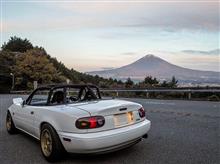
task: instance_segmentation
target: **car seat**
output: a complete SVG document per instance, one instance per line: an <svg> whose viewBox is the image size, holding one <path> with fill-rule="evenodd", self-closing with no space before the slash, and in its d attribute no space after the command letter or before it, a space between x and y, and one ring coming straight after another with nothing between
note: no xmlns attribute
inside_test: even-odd
<svg viewBox="0 0 220 164"><path fill-rule="evenodd" d="M59 104L64 103L64 92L62 91L56 91L54 94L52 99L51 102L52 103L54 104L55 103Z"/></svg>

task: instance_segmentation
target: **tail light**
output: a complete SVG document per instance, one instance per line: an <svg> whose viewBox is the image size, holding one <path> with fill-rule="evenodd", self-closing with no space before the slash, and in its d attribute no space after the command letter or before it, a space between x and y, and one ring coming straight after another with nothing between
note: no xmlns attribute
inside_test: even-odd
<svg viewBox="0 0 220 164"><path fill-rule="evenodd" d="M145 117L145 111L143 107L138 110L139 114L140 117L143 118Z"/></svg>
<svg viewBox="0 0 220 164"><path fill-rule="evenodd" d="M103 116L93 116L89 117L86 117L78 119L75 124L78 129L90 129L102 127L105 123L105 120Z"/></svg>

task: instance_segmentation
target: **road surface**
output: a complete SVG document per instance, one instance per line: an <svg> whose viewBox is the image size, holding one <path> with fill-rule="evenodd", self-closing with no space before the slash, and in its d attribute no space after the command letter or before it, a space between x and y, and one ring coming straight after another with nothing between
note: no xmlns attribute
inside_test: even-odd
<svg viewBox="0 0 220 164"><path fill-rule="evenodd" d="M103 155L78 155L70 154L63 160L59 163L64 163L85 164L89 163L112 164L174 164L217 164L220 160L220 128L219 130L220 122L220 102L172 100L162 100L140 99L127 99L129 100L140 103L145 107L147 118L152 121L152 125L148 139L144 140L136 145L127 149L112 153ZM26 163L47 163L42 156L40 150L39 142L22 133L14 135L10 135L6 132L5 125L5 118L7 109L12 102L12 97L18 97L18 95L0 95L0 106L1 110L0 117L1 117L0 124L0 164L19 163L23 164Z"/></svg>

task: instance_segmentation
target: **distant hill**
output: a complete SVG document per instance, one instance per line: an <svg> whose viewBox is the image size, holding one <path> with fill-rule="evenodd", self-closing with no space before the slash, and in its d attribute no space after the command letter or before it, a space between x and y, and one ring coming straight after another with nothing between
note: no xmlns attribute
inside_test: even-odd
<svg viewBox="0 0 220 164"><path fill-rule="evenodd" d="M173 76L175 76L179 81L184 82L206 83L220 83L220 72L206 71L202 71L185 68L172 64L160 58L153 55L147 55L142 58L130 64L123 66L119 68L108 70L98 71L88 72L88 74L93 75L97 75L106 78L113 77L111 78L121 79L125 79L129 77L133 79L134 80L143 80L146 75L150 75L157 78L161 80L165 80L169 79Z"/></svg>
<svg viewBox="0 0 220 164"><path fill-rule="evenodd" d="M35 48L28 50L25 52L13 52L8 50L4 51L0 51L0 85L1 83L0 92L9 91L12 87L12 79L11 72L15 78L15 83L14 90L24 90L33 88L33 81L38 81L38 84L41 85L56 83L66 83L66 79L69 79L71 83L76 84L87 83L91 83L97 85L106 83L107 87L109 83L111 84L113 80L111 79L105 79L98 76L94 76L79 72L73 69L67 68L63 63L58 61L57 59L52 57L42 48L35 47Z"/></svg>
<svg viewBox="0 0 220 164"><path fill-rule="evenodd" d="M117 83L117 80L109 79L105 79L101 77L95 76L90 75L76 71L77 70L67 68L62 62L60 62L55 58L50 56L43 47L35 46L26 38L25 39L15 36L11 36L9 40L1 45L0 52L0 85L1 83L0 91L4 89L9 90L9 88L12 88L12 77L14 77L15 83L14 89L18 90L22 90L29 89L33 88L33 82L37 80L39 85L42 85L54 83L66 83L69 79L70 82L75 84L84 83L91 83L108 87L112 84Z"/></svg>

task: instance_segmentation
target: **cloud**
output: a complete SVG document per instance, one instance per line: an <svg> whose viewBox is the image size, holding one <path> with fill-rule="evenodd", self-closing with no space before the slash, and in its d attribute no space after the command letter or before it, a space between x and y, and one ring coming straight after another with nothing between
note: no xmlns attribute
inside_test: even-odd
<svg viewBox="0 0 220 164"><path fill-rule="evenodd" d="M102 67L101 70L110 70L116 68L114 67Z"/></svg>
<svg viewBox="0 0 220 164"><path fill-rule="evenodd" d="M208 55L220 55L220 49L216 49L208 51L194 50L184 50L181 52L188 54L193 54Z"/></svg>
<svg viewBox="0 0 220 164"><path fill-rule="evenodd" d="M105 3L100 2L96 3L69 3L60 4L57 7L79 15L80 16L89 17L93 17L98 26L100 26L100 22L102 22L103 26L112 27L117 27L150 28L161 28L167 31L184 30L198 30L215 31L213 32L219 31L219 20L220 22L219 13L219 6L218 2L209 2L211 3L201 2L197 3L188 1L188 2L178 1L170 3L163 2L139 3L128 3L124 2L118 3L113 2Z"/></svg>
<svg viewBox="0 0 220 164"><path fill-rule="evenodd" d="M50 19L46 19L38 20L33 22L26 20L14 20L4 21L3 28L4 29L6 29L5 32L14 31L42 31L63 30L67 30L76 29L74 30L80 29L84 27L96 27L99 25L94 23L91 19L90 21L84 20L74 20L73 16L72 18L68 17L65 18Z"/></svg>
<svg viewBox="0 0 220 164"><path fill-rule="evenodd" d="M124 52L126 53L121 53L121 55L132 56L138 54L135 52Z"/></svg>
<svg viewBox="0 0 220 164"><path fill-rule="evenodd" d="M7 28L13 30L17 28L20 30L35 29L33 30L58 29L68 29L91 28L110 28L114 27L119 28L158 28L166 31L173 32L180 30L202 30L214 32L219 31L219 7L218 2L212 2L208 3L204 2L195 3L191 2L184 2L180 1L170 3L162 2L145 2L141 3L117 2L112 1L107 3L99 1L101 2L82 3L78 2L72 3L43 3L35 7L33 2L33 8L38 7L45 10L45 13L38 13L34 12L29 14L40 15L35 19L30 18L28 19L24 19L25 15L20 15L17 12L16 19L6 20ZM6 13L10 11L10 7ZM54 16L56 12L58 15ZM16 14L16 11L12 12Z"/></svg>
<svg viewBox="0 0 220 164"><path fill-rule="evenodd" d="M191 53L191 51L191 49L189 53L184 51L178 52L161 51L157 51L151 52L154 54L176 65L182 66L182 67L194 69L199 70L205 70L216 71L220 72L220 56L218 55L210 55L212 51L213 52L214 52L219 49L215 49L217 50L204 51L200 50L195 50L198 52L203 52L199 54L200 53L193 54L195 53ZM195 52L194 49L192 52Z"/></svg>

